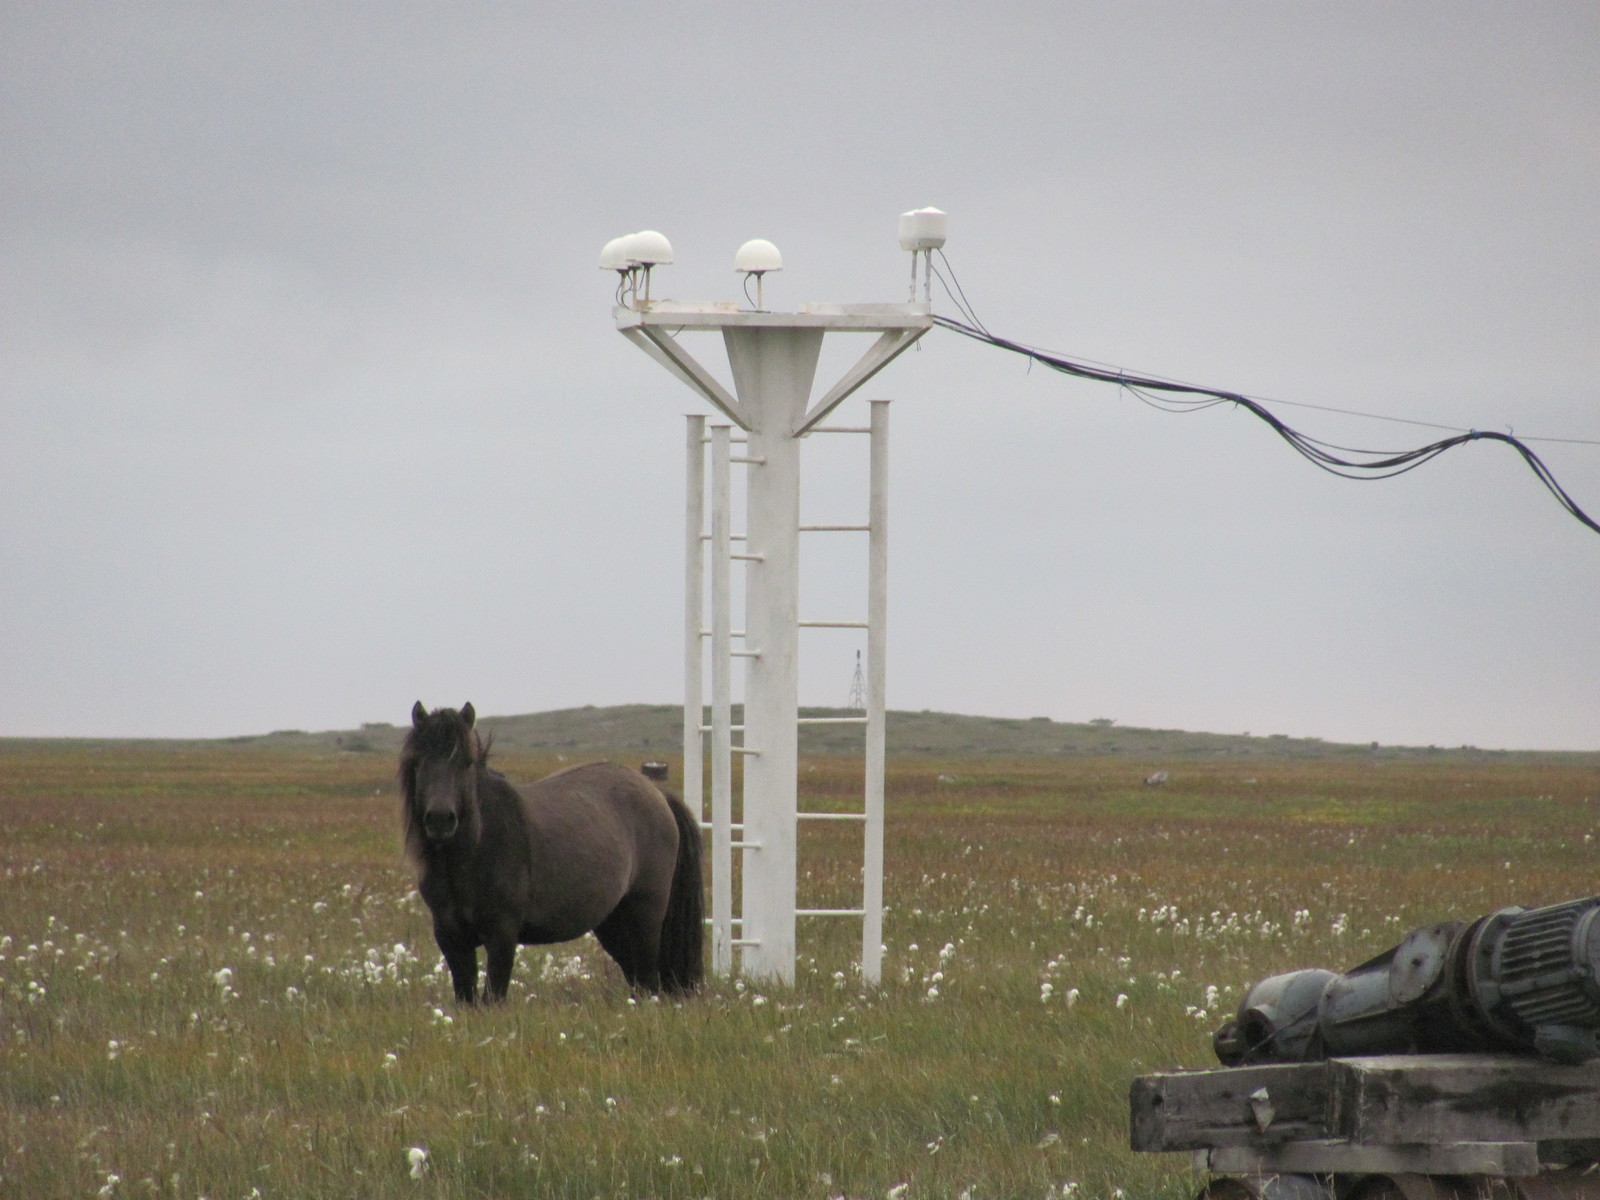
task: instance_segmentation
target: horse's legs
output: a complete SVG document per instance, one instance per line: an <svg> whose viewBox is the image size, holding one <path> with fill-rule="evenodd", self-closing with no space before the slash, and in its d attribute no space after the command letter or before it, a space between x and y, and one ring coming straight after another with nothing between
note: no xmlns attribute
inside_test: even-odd
<svg viewBox="0 0 1600 1200"><path fill-rule="evenodd" d="M475 1002L478 970L476 947L472 941L455 931L446 929L435 923L435 937L451 975L455 998L458 1002L471 1005Z"/></svg>
<svg viewBox="0 0 1600 1200"><path fill-rule="evenodd" d="M486 1002L499 1002L505 999L513 969L515 956L518 944L514 936L502 934L495 937L486 945L486 976L484 998Z"/></svg>
<svg viewBox="0 0 1600 1200"><path fill-rule="evenodd" d="M661 990L659 967L660 905L641 904L635 897L626 897L594 931L602 946L618 964L631 988L657 992ZM653 924L650 918L652 911L656 915Z"/></svg>

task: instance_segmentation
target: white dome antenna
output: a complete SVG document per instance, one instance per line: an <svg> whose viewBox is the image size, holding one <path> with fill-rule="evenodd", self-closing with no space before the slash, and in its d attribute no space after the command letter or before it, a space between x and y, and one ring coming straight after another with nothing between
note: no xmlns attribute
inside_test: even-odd
<svg viewBox="0 0 1600 1200"><path fill-rule="evenodd" d="M599 269L616 271L618 275L618 303L629 306L630 293L635 301L649 302L650 271L653 267L672 264L674 260L671 244L663 234L651 229L611 239L601 250ZM642 278L643 292L641 298L639 284Z"/></svg>
<svg viewBox="0 0 1600 1200"><path fill-rule="evenodd" d="M926 207L901 214L899 221L899 239L902 249L910 251L923 251L941 248L947 240L948 214L936 208Z"/></svg>
<svg viewBox="0 0 1600 1200"><path fill-rule="evenodd" d="M659 265L671 265L674 261L674 255L669 241L662 233L652 230L646 230L628 236L625 240L627 253L641 266L647 269Z"/></svg>
<svg viewBox="0 0 1600 1200"><path fill-rule="evenodd" d="M650 301L650 288L651 272L653 267L673 264L674 260L672 248L667 238L658 231L646 230L630 235L625 240L624 252L636 262L643 282L641 302L647 305Z"/></svg>
<svg viewBox="0 0 1600 1200"><path fill-rule="evenodd" d="M948 218L946 213L936 208L925 207L900 214L898 229L900 247L912 254L911 290L910 301L916 302L918 259L920 255L924 266L923 279L924 303L931 303L931 253L942 248L947 238Z"/></svg>
<svg viewBox="0 0 1600 1200"><path fill-rule="evenodd" d="M616 237L607 242L601 251L599 266L601 270L613 270L623 274L635 265L628 257L625 250L626 237Z"/></svg>
<svg viewBox="0 0 1600 1200"><path fill-rule="evenodd" d="M769 272L781 271L783 267L781 254L776 246L768 240L759 238L749 240L739 247L734 260L734 271L746 276L746 294L748 299L748 283L751 276L756 280L756 294L753 302L755 310L764 310L762 284L763 276Z"/></svg>

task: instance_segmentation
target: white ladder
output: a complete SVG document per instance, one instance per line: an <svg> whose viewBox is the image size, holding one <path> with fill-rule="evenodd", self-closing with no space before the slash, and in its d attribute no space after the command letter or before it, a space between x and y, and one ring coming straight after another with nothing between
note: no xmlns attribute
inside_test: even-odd
<svg viewBox="0 0 1600 1200"><path fill-rule="evenodd" d="M745 729L732 723L732 660L759 660L762 651L731 625L731 568L734 561L761 564L763 555L731 530L731 467L737 463L755 471L766 465L760 458L732 453L737 442L727 424L712 425L708 438L704 416L688 416L687 459L684 752L683 783L686 796L704 804L706 739L709 734L711 787L709 820L702 811L702 826L710 831L712 966L717 975L732 974L736 949L760 945L760 936L744 936L746 926L786 928L790 944L796 917L854 917L862 920L862 981L874 985L881 979L882 956L887 575L887 495L888 401L871 401L867 427L814 426L809 433L864 435L870 439L868 520L862 525L797 525L800 534L866 534L868 541L866 620L798 620L799 628L861 629L866 632L865 713L859 716L798 718L797 725L844 724L864 726L863 811L850 813L792 812L791 821L853 821L862 823L864 846L860 907L798 909L792 882L776 892L764 886L762 854L786 854L792 857L773 877L793 882L796 839L792 828L771 847L746 836L746 829L762 824L772 829L773 814L750 819L763 797L752 793L746 776L744 821L733 821L732 763L735 755L757 756L762 748L733 742ZM744 884L738 915L733 909L733 852L740 852ZM711 696L709 722L705 713L704 677L707 641L710 645ZM710 529L706 528L707 445L710 449ZM705 589L708 548L710 568L710 620L707 626Z"/></svg>

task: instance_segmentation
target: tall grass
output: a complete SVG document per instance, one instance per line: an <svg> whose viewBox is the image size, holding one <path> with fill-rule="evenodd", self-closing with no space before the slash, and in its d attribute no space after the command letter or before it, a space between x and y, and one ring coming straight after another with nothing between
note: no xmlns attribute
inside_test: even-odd
<svg viewBox="0 0 1600 1200"><path fill-rule="evenodd" d="M1252 980L1293 966L1351 967L1424 921L1593 893L1599 776L1584 764L1171 763L1166 787L1144 787L1138 765L1103 760L901 760L891 765L885 983L866 991L855 976L856 925L822 918L804 925L798 982L790 989L719 980L682 1004L633 997L593 941L521 951L509 1004L494 1010L456 1009L398 843L391 761L374 755L8 743L0 757L0 1197L309 1197L886 1197L1174 1197L1193 1193L1185 1160L1126 1151L1126 1092L1134 1074L1209 1061L1209 1035ZM802 905L848 902L861 860L848 831L825 822L802 838ZM808 806L849 804L859 765L818 759L803 772ZM513 777L533 777L559 764L530 755L501 762Z"/></svg>

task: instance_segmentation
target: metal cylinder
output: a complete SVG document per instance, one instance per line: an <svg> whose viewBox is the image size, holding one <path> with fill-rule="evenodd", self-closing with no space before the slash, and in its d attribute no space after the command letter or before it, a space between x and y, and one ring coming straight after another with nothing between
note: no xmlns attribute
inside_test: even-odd
<svg viewBox="0 0 1600 1200"><path fill-rule="evenodd" d="M1220 1028L1213 1037L1213 1048L1222 1064L1232 1066L1251 1061L1298 1061L1318 1056L1307 1052L1318 1029L1319 1003L1329 984L1341 978L1331 971L1313 968L1270 977L1251 988L1234 1019Z"/></svg>

